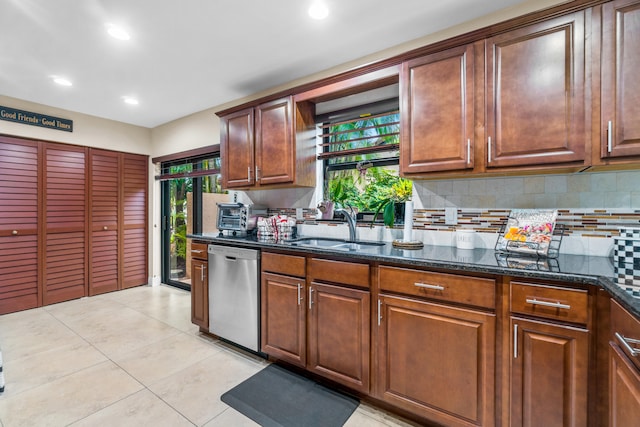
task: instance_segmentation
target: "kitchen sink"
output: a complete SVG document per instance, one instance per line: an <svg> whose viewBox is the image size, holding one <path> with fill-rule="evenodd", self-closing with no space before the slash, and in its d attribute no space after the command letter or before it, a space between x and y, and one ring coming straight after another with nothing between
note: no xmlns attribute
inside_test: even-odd
<svg viewBox="0 0 640 427"><path fill-rule="evenodd" d="M382 242L362 241L355 241L355 242L344 239L334 238L312 237L304 237L293 240L287 242L288 244L296 246L316 247L321 248L327 248L339 250L353 251L370 249L382 246L386 243Z"/></svg>

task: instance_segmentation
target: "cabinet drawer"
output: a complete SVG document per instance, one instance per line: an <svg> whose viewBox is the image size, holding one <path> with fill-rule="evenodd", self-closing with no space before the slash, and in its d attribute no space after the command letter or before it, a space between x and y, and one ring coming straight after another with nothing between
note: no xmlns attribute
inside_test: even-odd
<svg viewBox="0 0 640 427"><path fill-rule="evenodd" d="M490 279L424 271L386 266L379 266L379 286L381 290L406 294L416 296L489 308L495 308L495 280Z"/></svg>
<svg viewBox="0 0 640 427"><path fill-rule="evenodd" d="M205 243L197 242L192 242L191 245L191 257L197 259L207 260L207 246L209 246Z"/></svg>
<svg viewBox="0 0 640 427"><path fill-rule="evenodd" d="M542 317L557 320L569 322L586 324L588 321L588 294L586 290L562 288L552 286L515 282L511 282L510 291L511 291L510 304L512 312Z"/></svg>
<svg viewBox="0 0 640 427"><path fill-rule="evenodd" d="M267 252L262 252L262 271L266 271L276 273L292 276L305 277L306 273L305 261L305 257L292 255L279 254Z"/></svg>
<svg viewBox="0 0 640 427"><path fill-rule="evenodd" d="M365 264L314 258L310 261L309 278L312 281L322 281L356 286L369 288L370 284L369 273L369 265Z"/></svg>
<svg viewBox="0 0 640 427"><path fill-rule="evenodd" d="M622 307L615 301L611 299L611 340L617 344L627 356L639 371L640 369L640 320L637 319ZM636 353L635 357L632 353Z"/></svg>

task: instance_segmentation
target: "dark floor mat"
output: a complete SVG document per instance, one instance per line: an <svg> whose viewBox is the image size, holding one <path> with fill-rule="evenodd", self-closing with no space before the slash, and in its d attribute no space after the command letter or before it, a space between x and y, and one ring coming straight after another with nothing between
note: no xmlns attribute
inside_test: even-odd
<svg viewBox="0 0 640 427"><path fill-rule="evenodd" d="M343 425L360 403L357 399L331 390L307 378L300 376L272 363L260 372L254 375L221 396L221 400L254 421L265 427L338 427Z"/></svg>

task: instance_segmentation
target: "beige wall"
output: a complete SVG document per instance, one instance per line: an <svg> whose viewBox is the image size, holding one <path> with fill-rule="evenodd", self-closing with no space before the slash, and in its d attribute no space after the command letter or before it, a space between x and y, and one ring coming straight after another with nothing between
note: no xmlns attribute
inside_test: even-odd
<svg viewBox="0 0 640 427"><path fill-rule="evenodd" d="M147 155L151 155L151 130L147 128L131 125L115 121L34 103L0 95L0 105L42 114L73 120L73 132L68 132L4 121L0 121L0 133L42 140L66 143Z"/></svg>

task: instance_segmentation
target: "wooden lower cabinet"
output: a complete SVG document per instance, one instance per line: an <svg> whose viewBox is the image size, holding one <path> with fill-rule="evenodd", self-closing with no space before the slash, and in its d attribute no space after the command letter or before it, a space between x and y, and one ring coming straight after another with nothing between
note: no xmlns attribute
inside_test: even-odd
<svg viewBox="0 0 640 427"><path fill-rule="evenodd" d="M305 279L301 278L263 272L261 279L261 313L262 318L261 327L261 347L262 351L276 358L301 367L306 367L306 316L307 312L306 305Z"/></svg>
<svg viewBox="0 0 640 427"><path fill-rule="evenodd" d="M191 322L208 331L209 327L208 305L209 303L208 296L208 262L205 260L193 259L191 265Z"/></svg>
<svg viewBox="0 0 640 427"><path fill-rule="evenodd" d="M640 419L640 373L629 361L626 356L616 344L612 342L610 346L610 400L609 425L612 427L620 427L636 425Z"/></svg>
<svg viewBox="0 0 640 427"><path fill-rule="evenodd" d="M618 427L638 425L640 417L640 321L612 299L611 304L611 329L609 339L609 426Z"/></svg>
<svg viewBox="0 0 640 427"><path fill-rule="evenodd" d="M511 379L510 396L511 418L508 426L587 426L589 332L585 329L538 321L528 320L511 316Z"/></svg>
<svg viewBox="0 0 640 427"><path fill-rule="evenodd" d="M405 410L437 423L448 426L490 426L495 424L494 384L495 362L495 314L454 307L413 299L381 294L379 298L378 338L377 349L378 364L376 397Z"/></svg>
<svg viewBox="0 0 640 427"><path fill-rule="evenodd" d="M310 315L308 321L308 356L307 369L351 388L365 393L369 393L370 327L370 292L368 291L312 282L308 289Z"/></svg>

